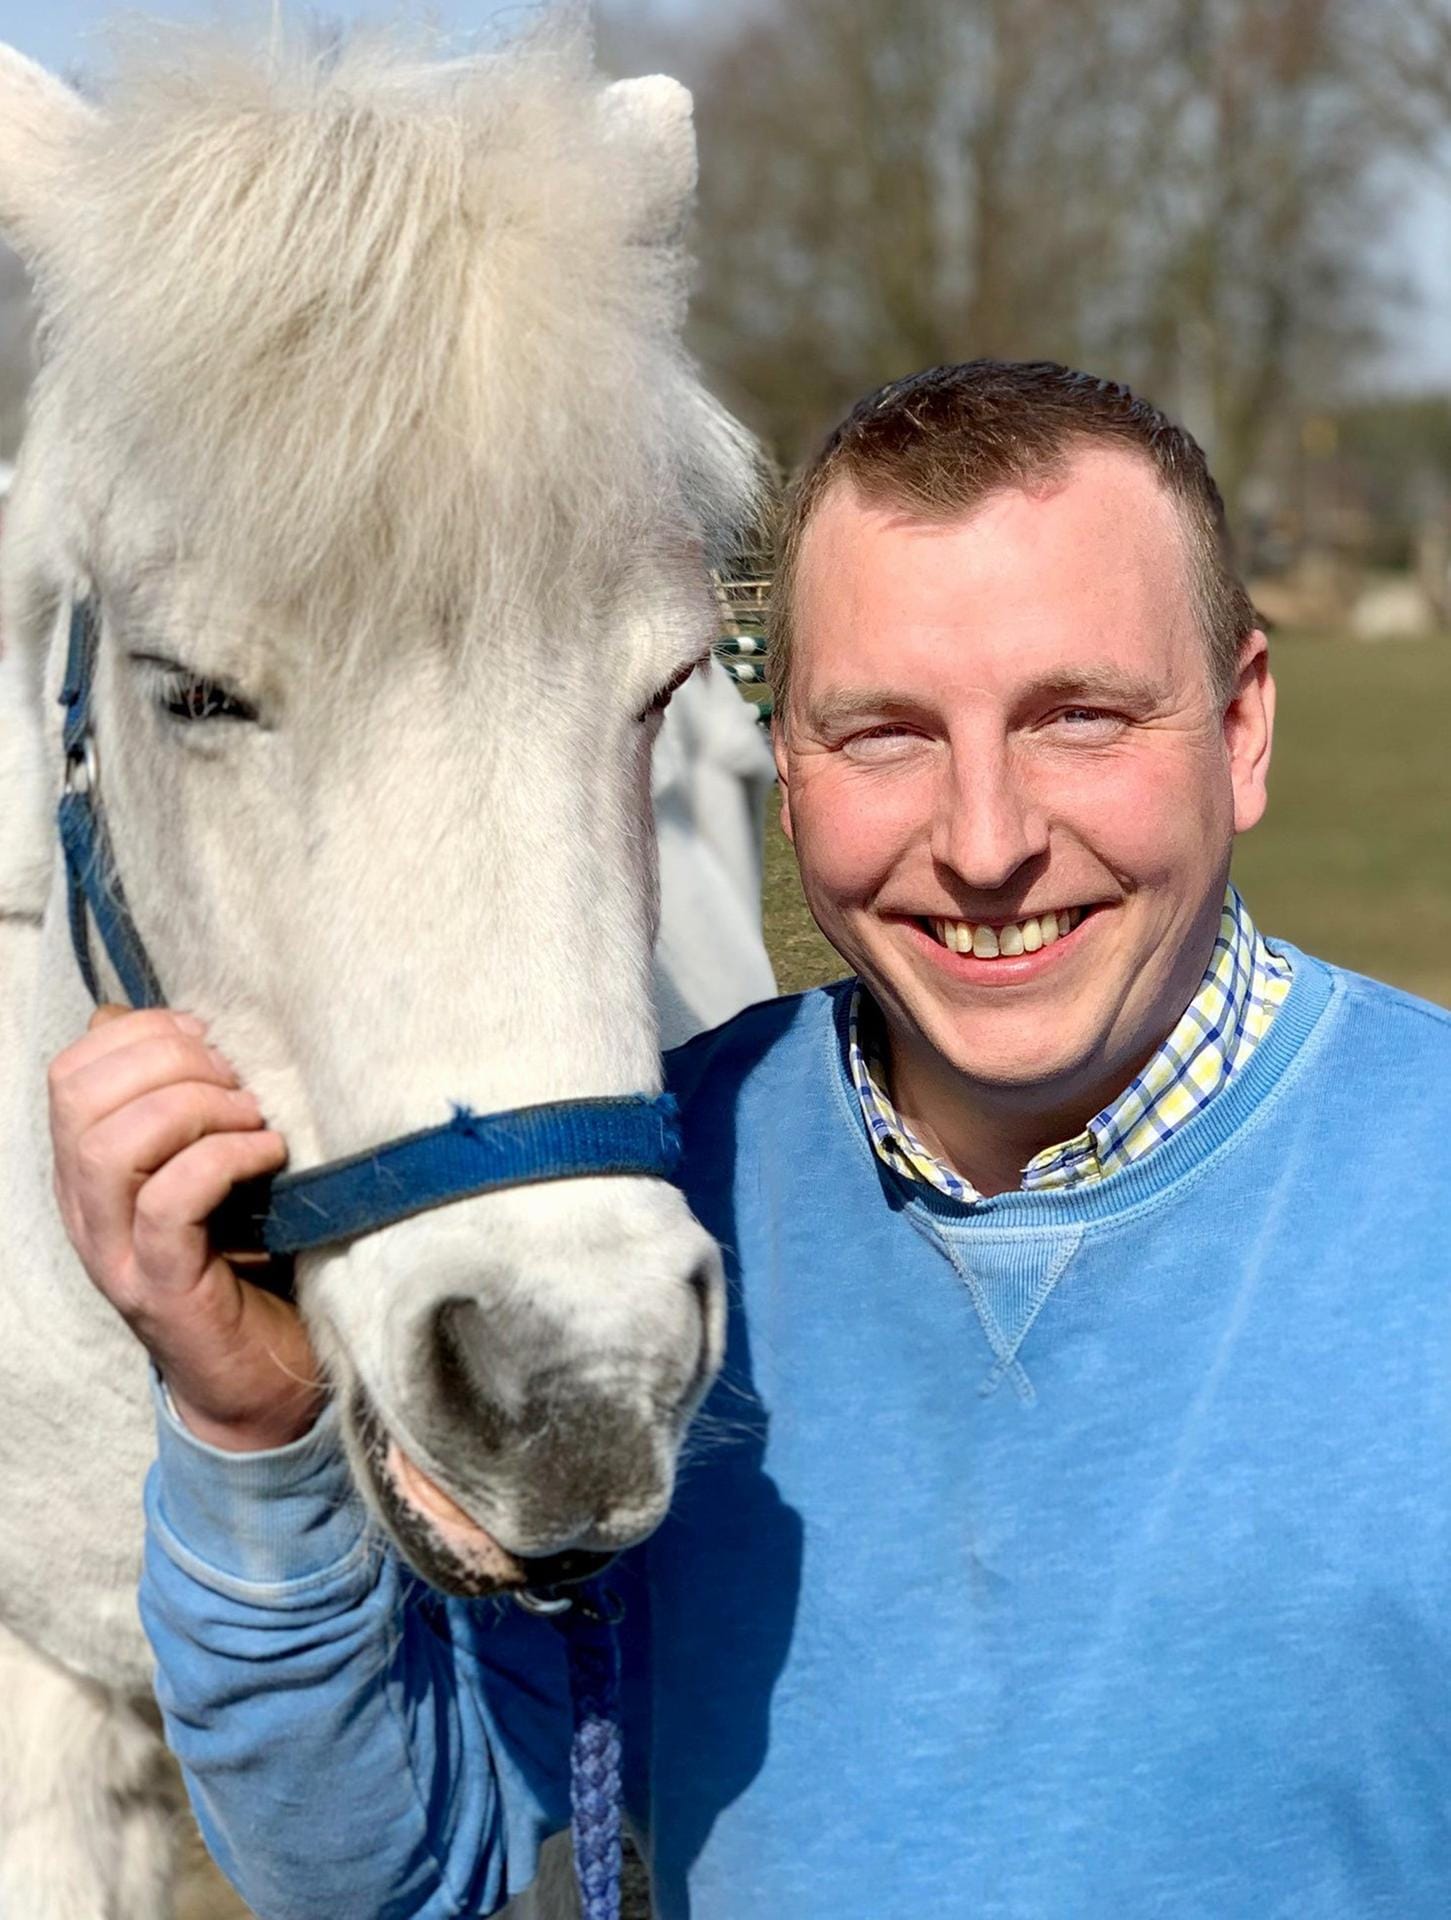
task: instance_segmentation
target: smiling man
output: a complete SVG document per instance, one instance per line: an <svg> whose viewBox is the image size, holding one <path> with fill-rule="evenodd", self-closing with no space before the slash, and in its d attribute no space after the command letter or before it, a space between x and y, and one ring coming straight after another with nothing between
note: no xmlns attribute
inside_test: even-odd
<svg viewBox="0 0 1451 1920"><path fill-rule="evenodd" d="M851 1057L876 1133L911 1164L937 1160L947 1192L984 1194L1107 1173L1131 1151L1125 1125L1146 1144L1143 1109L1195 1060L1201 1096L1219 1082L1205 1071L1205 1012L1231 1052L1289 978L1225 891L1232 839L1262 815L1274 710L1266 644L1225 556L1221 505L1197 447L1162 416L1121 389L1050 367L971 367L923 374L863 403L801 486L788 532L777 645L778 764L807 899L825 935L870 986L872 1005L860 1001ZM896 1112L869 1069L883 1015ZM1189 1025L1144 1085L1133 1085L1183 1016ZM1260 988L1254 1004L1221 1004L1236 973ZM1191 1008L1222 932L1221 963ZM1116 1100L1121 1110L1075 1137Z"/></svg>
<svg viewBox="0 0 1451 1920"><path fill-rule="evenodd" d="M971 363L899 382L859 405L798 485L785 534L774 659L783 804L811 908L854 976L824 991L756 1008L673 1055L693 1209L724 1246L734 1298L728 1361L667 1523L621 1562L630 1802L651 1860L659 1920L1118 1920L1118 1916L1432 1920L1451 1890L1451 1261L1446 1250L1451 1018L1260 936L1227 880L1233 839L1263 812L1274 706L1265 639L1227 558L1219 499L1194 442L1126 389L1057 367ZM563 1821L568 1692L555 1630L516 1611L423 1594L367 1537L328 1412L300 1440L203 1444L163 1405L144 1596L170 1729L211 1842L262 1916L485 1913L532 1877L540 1837ZM149 1182L123 1113L88 1120L77 1086L125 1023L114 1019L57 1069L57 1175L68 1217L82 1223L108 1181L133 1208ZM125 1273L147 1298L155 1352L211 1259L179 1154ZM243 1164L255 1113L210 1148ZM94 1278L117 1297L117 1272L76 1229ZM185 1364L170 1362L173 1403L190 1404ZM261 1348L244 1390L255 1421Z"/></svg>

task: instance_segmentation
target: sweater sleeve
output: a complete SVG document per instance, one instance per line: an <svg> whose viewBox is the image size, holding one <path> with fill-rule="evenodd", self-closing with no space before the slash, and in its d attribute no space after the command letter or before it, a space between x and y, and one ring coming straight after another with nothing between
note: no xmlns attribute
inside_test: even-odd
<svg viewBox="0 0 1451 1920"><path fill-rule="evenodd" d="M567 1823L568 1685L559 1634L508 1603L455 1603L428 1592L378 1539L351 1484L332 1411L301 1441L269 1453L229 1455L196 1440L162 1402L158 1407L159 1455L147 1482L147 1542L141 1592L142 1615L158 1662L158 1699L209 1849L260 1920L334 1920L341 1914L432 1920L491 1913L533 1879L542 1838Z"/></svg>

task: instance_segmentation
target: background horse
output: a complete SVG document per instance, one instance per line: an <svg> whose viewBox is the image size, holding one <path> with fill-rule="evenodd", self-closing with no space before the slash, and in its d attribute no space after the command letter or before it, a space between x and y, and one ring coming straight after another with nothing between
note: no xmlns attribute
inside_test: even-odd
<svg viewBox="0 0 1451 1920"><path fill-rule="evenodd" d="M166 36L132 54L99 109L12 54L0 56L0 228L32 266L42 313L43 362L5 535L0 719L0 1414L7 1428L0 1547L0 1910L32 1920L152 1920L164 1909L170 1847L167 1787L135 1604L141 1482L151 1449L146 1371L138 1349L76 1265L51 1203L44 1067L86 1022L52 835L62 759L56 703L69 607L86 597L102 614L95 711L100 783L131 908L171 1003L201 1012L303 1167L446 1118L452 1101L481 1111L659 1087L649 753L670 693L707 656L719 621L706 569L750 516L755 465L747 439L705 394L679 343L687 262L679 244L696 165L687 95L663 78L605 86L578 37L559 29L489 55L433 64L374 41L311 58L251 57L214 37ZM656 1179L582 1179L461 1202L300 1262L300 1299L338 1398L355 1476L386 1530L399 1518L424 1576L475 1591L566 1549L605 1553L645 1534L666 1509L681 1432L717 1364L722 1316L718 1255L675 1191ZM504 1553L443 1543L389 1482L367 1426L443 1488ZM677 1027L731 1010L696 972L670 1002ZM661 807L676 832L690 781L680 767Z"/></svg>

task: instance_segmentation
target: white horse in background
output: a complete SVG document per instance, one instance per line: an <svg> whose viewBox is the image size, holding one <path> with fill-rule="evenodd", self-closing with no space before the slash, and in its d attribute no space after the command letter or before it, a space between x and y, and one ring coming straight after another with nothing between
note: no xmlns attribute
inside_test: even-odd
<svg viewBox="0 0 1451 1920"><path fill-rule="evenodd" d="M604 85L578 36L561 27L488 55L437 64L364 42L316 60L246 55L214 36L166 36L132 56L98 108L13 54L0 53L0 230L32 266L44 353L4 539L0 677L0 1673L0 1912L9 1920L155 1920L168 1910L172 1804L135 1605L141 1483L153 1444L141 1353L76 1264L51 1202L44 1070L90 1012L69 942L53 819L62 762L57 704L68 606L88 595L103 613L95 709L101 787L131 908L172 1003L201 1012L303 1167L446 1118L451 1100L482 1110L659 1087L649 753L666 697L707 655L719 621L707 570L752 514L754 453L702 388L680 344L687 262L680 245L696 167L687 94L665 79ZM574 1180L461 1202L299 1263L300 1300L343 1412L354 1472L385 1532L399 1519L424 1576L476 1590L563 1549L607 1552L647 1533L668 1504L679 1437L718 1360L722 1315L718 1255L673 1188L632 1178ZM772 989L748 891L764 758L733 690L698 678L656 778L668 863L662 942L671 1038ZM368 1420L504 1548L503 1562L465 1566L408 1513L358 1436Z"/></svg>
<svg viewBox="0 0 1451 1920"><path fill-rule="evenodd" d="M690 678L677 692L666 713L653 755L652 786L660 871L660 922L655 952L657 1000L664 1046L673 1046L777 991L761 935L762 835L767 802L775 782L774 762L763 730L724 669L717 665Z"/></svg>

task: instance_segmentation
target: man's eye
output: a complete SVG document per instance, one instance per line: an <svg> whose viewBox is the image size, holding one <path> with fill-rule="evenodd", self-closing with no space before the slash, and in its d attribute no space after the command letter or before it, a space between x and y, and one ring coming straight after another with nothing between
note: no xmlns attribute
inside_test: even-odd
<svg viewBox="0 0 1451 1920"><path fill-rule="evenodd" d="M888 759L909 749L923 736L904 722L887 721L856 731L843 742L843 749L849 758L868 760Z"/></svg>
<svg viewBox="0 0 1451 1920"><path fill-rule="evenodd" d="M1089 707L1070 707L1058 711L1054 716L1054 723L1071 731L1099 735L1109 734L1122 727L1123 721L1120 715L1101 709Z"/></svg>

